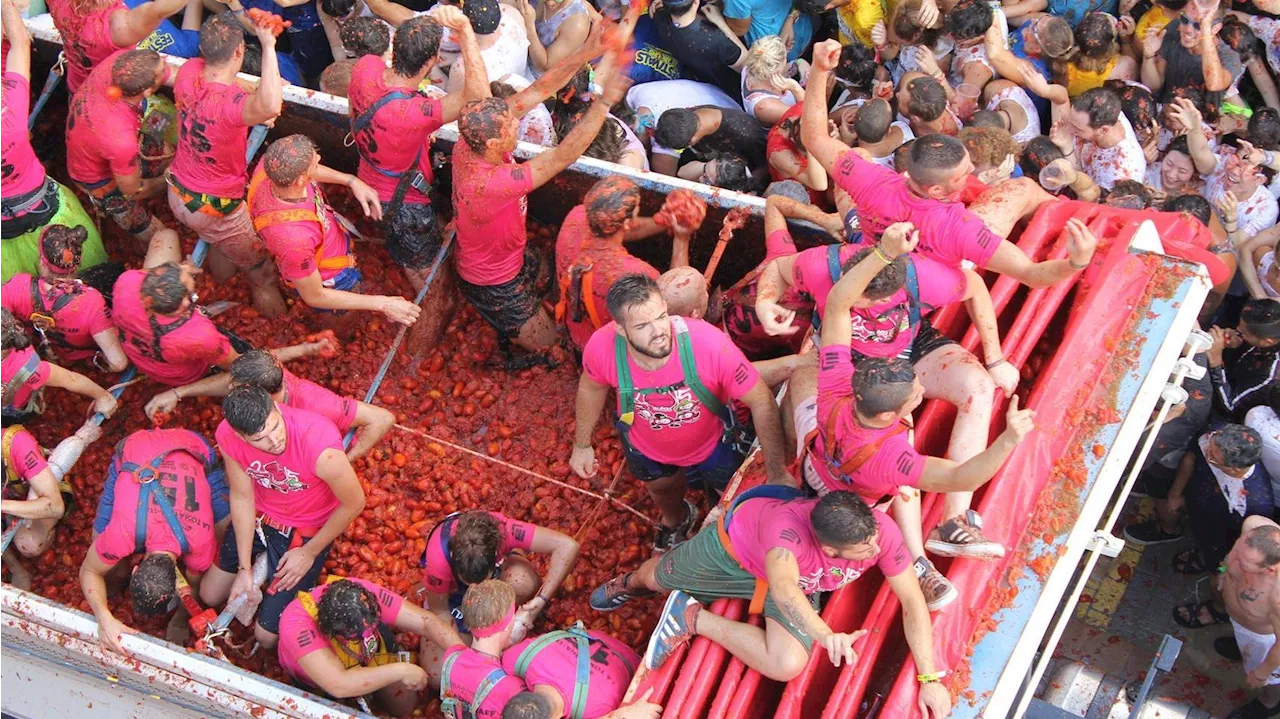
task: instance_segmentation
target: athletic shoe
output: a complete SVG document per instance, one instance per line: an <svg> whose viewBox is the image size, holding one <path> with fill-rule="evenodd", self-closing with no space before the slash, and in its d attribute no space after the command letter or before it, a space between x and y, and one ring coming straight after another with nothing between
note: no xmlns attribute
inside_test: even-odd
<svg viewBox="0 0 1280 719"><path fill-rule="evenodd" d="M916 559L913 565L930 612L936 611L950 604L958 598L958 592L952 583L935 567L931 561L922 556Z"/></svg>
<svg viewBox="0 0 1280 719"><path fill-rule="evenodd" d="M1183 535L1181 531L1174 533L1167 532L1163 529L1159 520L1154 519L1139 523L1127 525L1122 532L1126 541L1139 546L1146 546L1180 541Z"/></svg>
<svg viewBox="0 0 1280 719"><path fill-rule="evenodd" d="M939 525L930 532L926 547L927 551L939 556L960 557L987 560L993 560L1004 556L1005 548L997 542L987 539L982 532L983 523L980 515L975 510L967 510L965 514L948 520Z"/></svg>
<svg viewBox="0 0 1280 719"><path fill-rule="evenodd" d="M668 551L688 539L689 535L695 528L700 517L700 513L697 507L687 499L683 501L686 511L686 519L675 527L668 527L664 525L660 525L655 535L653 542L654 551L660 553Z"/></svg>
<svg viewBox="0 0 1280 719"><path fill-rule="evenodd" d="M701 610L701 604L687 594L677 590L669 595L647 647L644 657L645 667L650 670L656 670L660 668L675 649L693 637L698 614Z"/></svg>
<svg viewBox="0 0 1280 719"><path fill-rule="evenodd" d="M597 611L604 612L610 612L619 608L632 599L640 597L653 596L655 592L646 588L628 588L628 583L634 572L630 572L609 580L595 589L590 596L589 601L590 606Z"/></svg>
<svg viewBox="0 0 1280 719"><path fill-rule="evenodd" d="M1262 703L1261 699L1256 698L1246 704L1237 708L1228 715L1226 719L1270 719L1274 717L1280 717L1280 703L1272 707L1268 707Z"/></svg>

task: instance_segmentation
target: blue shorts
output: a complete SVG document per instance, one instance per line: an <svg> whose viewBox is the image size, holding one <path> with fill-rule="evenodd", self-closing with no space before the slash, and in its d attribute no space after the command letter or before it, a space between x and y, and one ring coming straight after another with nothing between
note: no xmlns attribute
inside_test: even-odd
<svg viewBox="0 0 1280 719"><path fill-rule="evenodd" d="M332 278L332 289L348 292L359 293L362 280L362 275L358 268L349 267L342 270ZM312 308L315 312L339 315L345 314L348 310L333 310L318 308ZM295 289L291 291L294 295L300 297Z"/></svg>
<svg viewBox="0 0 1280 719"><path fill-rule="evenodd" d="M634 477L642 482L650 482L674 475L681 470L685 471L686 482L691 485L701 483L708 488L724 489L744 460L746 453L723 437L709 456L698 464L690 466L679 466L655 461L647 457L633 447L628 440L626 432L619 421L619 432L628 469Z"/></svg>

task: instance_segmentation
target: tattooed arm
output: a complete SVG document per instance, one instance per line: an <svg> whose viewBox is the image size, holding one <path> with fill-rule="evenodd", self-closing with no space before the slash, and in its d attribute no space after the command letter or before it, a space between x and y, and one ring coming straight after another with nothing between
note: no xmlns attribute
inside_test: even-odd
<svg viewBox="0 0 1280 719"><path fill-rule="evenodd" d="M796 558L789 549L775 547L766 554L765 567L769 589L769 595L779 608L788 623L814 638L815 642L827 650L829 658L835 666L841 666L842 661L850 664L856 661L858 656L853 647L854 642L864 634L863 630L849 634L836 633L823 621L799 585L800 571Z"/></svg>

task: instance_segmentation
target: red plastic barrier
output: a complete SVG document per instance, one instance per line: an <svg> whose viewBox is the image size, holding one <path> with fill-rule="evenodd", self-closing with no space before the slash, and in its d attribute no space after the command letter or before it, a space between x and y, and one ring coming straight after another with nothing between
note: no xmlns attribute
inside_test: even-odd
<svg viewBox="0 0 1280 719"><path fill-rule="evenodd" d="M1040 430L1024 442L993 481L981 501L981 509L1008 520L988 527L986 534L1010 547L1019 547L1042 490L1053 478L1055 462L1073 445L1072 440L1082 421L1080 410L1092 398L1104 403L1108 388L1098 381L1115 351L1116 339L1122 336L1132 312L1116 310L1136 306L1154 275L1149 264L1127 252L1127 241L1136 225L1118 213L1100 218L1117 228L1100 263L1086 273L1084 290L1075 302L1060 347L1037 381L1028 405L1036 410ZM935 617L935 654L941 666L962 667L966 652L980 630L993 589L1001 585L1018 554L1012 551L1002 562L957 562L949 575L961 592L961 611L947 611ZM899 671L882 716L904 717L917 716L915 669L909 658ZM1054 316L1049 307L1062 299L1063 292L1057 297L1029 298L1026 314L1034 315L1027 336L1039 335ZM1172 235L1161 236L1167 252L1193 255L1200 237ZM1177 216L1150 217L1148 213L1136 213L1173 233L1188 226ZM1033 347L1035 342L1025 342L1022 347Z"/></svg>

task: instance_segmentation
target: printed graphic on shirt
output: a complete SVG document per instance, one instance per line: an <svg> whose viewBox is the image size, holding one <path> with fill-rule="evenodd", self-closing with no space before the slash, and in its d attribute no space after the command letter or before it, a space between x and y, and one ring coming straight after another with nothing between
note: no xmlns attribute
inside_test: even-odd
<svg viewBox="0 0 1280 719"><path fill-rule="evenodd" d="M699 420L702 416L701 405L690 388L682 385L670 389L670 393L652 393L636 395L635 412L637 416L648 422L649 428L655 431L666 429L676 429ZM661 401L669 401L669 404L654 404L655 399Z"/></svg>
<svg viewBox="0 0 1280 719"><path fill-rule="evenodd" d="M248 465L245 470L249 477L264 488L284 493L306 490L300 479L298 474L274 461L264 464L260 460L255 460Z"/></svg>

